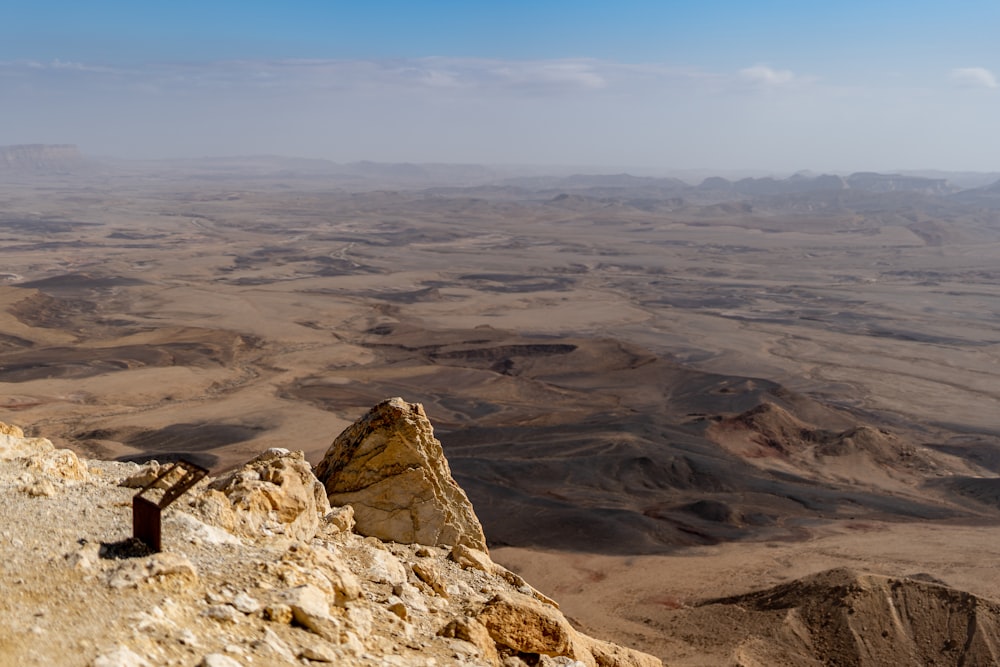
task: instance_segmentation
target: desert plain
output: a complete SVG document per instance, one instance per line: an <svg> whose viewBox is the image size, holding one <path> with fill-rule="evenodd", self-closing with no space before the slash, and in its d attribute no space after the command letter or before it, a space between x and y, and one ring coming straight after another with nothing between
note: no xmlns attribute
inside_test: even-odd
<svg viewBox="0 0 1000 667"><path fill-rule="evenodd" d="M784 636L788 623L730 599L839 568L939 585L1000 601L1000 434L996 419L1000 385L1000 189L947 187L937 179L867 175L691 184L674 180L615 176L456 179L457 167L443 175L363 165L350 175L264 157L243 161L76 165L72 170L9 171L0 183L0 419L90 457L137 461L187 458L220 472L274 446L302 450L315 464L338 433L384 397L423 403L453 470L481 518L494 558L560 601L565 613L590 633L658 655L669 665L797 664L759 645L762 637Z"/></svg>

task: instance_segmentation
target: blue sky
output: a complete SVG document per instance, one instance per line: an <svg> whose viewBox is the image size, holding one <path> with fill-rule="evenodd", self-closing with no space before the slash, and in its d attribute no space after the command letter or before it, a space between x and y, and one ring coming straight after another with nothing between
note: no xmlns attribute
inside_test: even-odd
<svg viewBox="0 0 1000 667"><path fill-rule="evenodd" d="M680 2L304 2L48 2L0 3L0 143L71 142L92 154L157 157L269 153L352 160L604 165L609 167L755 169L779 171L923 168L1000 170L1000 85L1000 2L740 2L726 1Z"/></svg>

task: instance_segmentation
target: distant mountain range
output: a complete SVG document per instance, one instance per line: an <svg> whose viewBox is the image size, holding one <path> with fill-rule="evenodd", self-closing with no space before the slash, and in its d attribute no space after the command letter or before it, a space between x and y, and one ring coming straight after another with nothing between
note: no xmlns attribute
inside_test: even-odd
<svg viewBox="0 0 1000 667"><path fill-rule="evenodd" d="M196 173L212 179L289 178L325 181L335 186L371 188L378 187L424 188L439 187L502 187L533 191L584 191L600 196L640 191L671 196L690 195L733 196L737 199L849 191L868 193L912 193L933 196L973 193L993 197L1000 193L1000 173L949 172L937 171L891 173L857 172L846 176L802 171L785 178L769 176L728 179L721 176L707 176L699 184L670 177L637 176L627 173L606 174L573 172L566 167L553 167L548 174L542 167L492 166L476 164L352 162L339 164L325 159L295 158L268 155L134 161L113 159L87 160L74 144L0 146L0 171L31 173L72 173L99 167L129 172L152 172L164 176L179 172Z"/></svg>

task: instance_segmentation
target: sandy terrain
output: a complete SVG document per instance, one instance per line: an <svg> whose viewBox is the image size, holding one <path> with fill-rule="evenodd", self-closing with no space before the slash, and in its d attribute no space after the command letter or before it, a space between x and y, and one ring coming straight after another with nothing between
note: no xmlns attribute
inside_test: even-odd
<svg viewBox="0 0 1000 667"><path fill-rule="evenodd" d="M688 607L699 600L742 593L838 566L895 576L923 573L962 589L1000 600L990 561L1000 503L1000 436L994 418L1000 393L997 207L984 195L830 194L754 197L692 189L678 192L512 187L344 191L315 179L220 172L212 177L141 171L6 180L0 187L0 418L90 455L136 461L187 456L219 471L273 445L301 449L317 462L335 435L381 398L397 395L426 406L458 479L476 506L498 559L565 601L566 612L600 634L652 651L677 664L721 664L736 654L740 641L735 635L705 650L714 629Z"/></svg>

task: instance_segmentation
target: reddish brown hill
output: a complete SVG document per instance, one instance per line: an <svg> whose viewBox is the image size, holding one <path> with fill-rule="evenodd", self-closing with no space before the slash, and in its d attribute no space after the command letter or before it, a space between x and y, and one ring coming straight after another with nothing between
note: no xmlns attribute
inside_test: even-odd
<svg viewBox="0 0 1000 667"><path fill-rule="evenodd" d="M793 665L804 666L850 665L858 667L880 667L886 665L995 665L1000 659L1000 604L939 584L907 578L894 578L860 573L846 569L834 569L759 592L705 602L695 611L706 627L737 612L742 618L742 636L733 650L734 665Z"/></svg>

